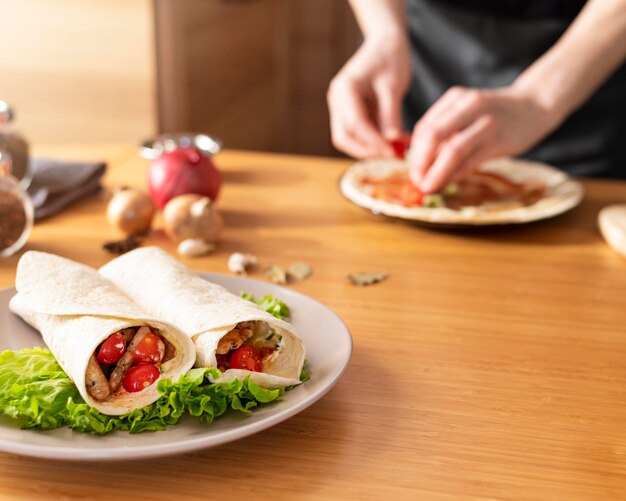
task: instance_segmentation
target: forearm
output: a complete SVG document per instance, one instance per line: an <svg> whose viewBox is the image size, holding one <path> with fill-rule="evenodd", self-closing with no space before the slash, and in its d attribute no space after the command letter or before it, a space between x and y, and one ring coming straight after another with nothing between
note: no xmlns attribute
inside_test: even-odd
<svg viewBox="0 0 626 501"><path fill-rule="evenodd" d="M513 86L521 92L533 95L558 124L562 122L592 95L626 59L626 0L589 0L586 6L558 42L538 60L519 76Z"/></svg>
<svg viewBox="0 0 626 501"><path fill-rule="evenodd" d="M365 39L386 39L390 41L396 41L405 42L407 37L406 20L406 0L348 0L351 6Z"/></svg>

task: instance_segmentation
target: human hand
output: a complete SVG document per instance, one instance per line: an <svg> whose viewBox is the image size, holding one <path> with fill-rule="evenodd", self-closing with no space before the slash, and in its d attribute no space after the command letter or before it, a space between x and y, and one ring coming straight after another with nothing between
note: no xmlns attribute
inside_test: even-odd
<svg viewBox="0 0 626 501"><path fill-rule="evenodd" d="M540 96L526 89L518 89L514 86L497 89L472 89L460 87L452 87L431 107L417 123L413 131L408 159L411 181L425 193L434 193L478 166L482 162L494 157L519 154L531 148L558 126L560 119L555 113L541 103Z"/></svg>
<svg viewBox="0 0 626 501"><path fill-rule="evenodd" d="M331 122L332 142L337 149L357 158L392 157L395 153L389 142L402 137L401 103L410 83L411 71L408 42L403 39L393 40L385 39L367 39L331 82L327 95Z"/></svg>

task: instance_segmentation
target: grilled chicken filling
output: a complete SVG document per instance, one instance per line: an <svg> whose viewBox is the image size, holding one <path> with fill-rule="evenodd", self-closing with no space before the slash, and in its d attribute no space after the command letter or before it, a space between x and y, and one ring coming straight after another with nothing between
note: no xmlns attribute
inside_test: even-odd
<svg viewBox="0 0 626 501"><path fill-rule="evenodd" d="M248 321L239 323L219 340L216 352L216 356L218 368L223 371L230 369L243 369L258 372L263 372L266 365L282 348L282 336L276 333L267 323L259 321Z"/></svg>
<svg viewBox="0 0 626 501"><path fill-rule="evenodd" d="M237 349L244 344L245 341L252 337L253 333L252 329L246 327L242 327L242 324L240 324L230 331L223 337L220 340L216 352L219 355L224 355L229 352Z"/></svg>
<svg viewBox="0 0 626 501"><path fill-rule="evenodd" d="M90 358L86 371L86 387L89 394L97 401L102 401L113 398L124 392L135 392L140 391L154 383L160 375L160 368L162 364L170 360L176 356L176 348L155 329L145 326L124 329L113 334L102 343L98 347Z"/></svg>

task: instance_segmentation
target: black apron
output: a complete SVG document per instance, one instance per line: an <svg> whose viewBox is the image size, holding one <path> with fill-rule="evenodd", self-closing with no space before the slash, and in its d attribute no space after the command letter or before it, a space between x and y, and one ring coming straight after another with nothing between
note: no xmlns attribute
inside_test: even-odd
<svg viewBox="0 0 626 501"><path fill-rule="evenodd" d="M410 130L422 114L450 87L456 85L481 88L493 88L511 84L519 74L552 46L564 32L586 2L578 0L408 0L408 22L412 48L413 82L404 104L405 125ZM522 157L557 166L573 175L618 178L626 179L626 65L623 65L584 105L575 112L552 134Z"/></svg>

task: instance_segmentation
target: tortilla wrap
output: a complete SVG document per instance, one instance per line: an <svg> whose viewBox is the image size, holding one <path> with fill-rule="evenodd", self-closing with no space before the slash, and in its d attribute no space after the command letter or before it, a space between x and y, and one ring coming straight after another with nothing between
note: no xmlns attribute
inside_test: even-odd
<svg viewBox="0 0 626 501"><path fill-rule="evenodd" d="M192 367L195 359L194 348L188 337L173 326L150 318L120 290L91 267L48 253L29 251L23 255L18 264L16 281L17 295L10 301L10 309L32 326L40 331L45 342L63 369L73 381L87 404L108 415L121 415L150 404L159 399L156 382L140 392L128 393L123 390L106 400L97 401L86 391L86 369L90 358L100 343L119 330L130 327L148 325L156 328L176 349L176 356L161 366L162 373L160 377L170 378L175 381Z"/></svg>
<svg viewBox="0 0 626 501"><path fill-rule="evenodd" d="M340 180L340 189L343 195L352 202L377 214L440 225L458 225L475 226L509 224L520 224L552 217L570 210L580 203L584 193L582 184L555 168L541 163L509 158L498 158L481 164L480 169L503 176L517 183L539 183L545 186L544 196L534 204L522 207L498 210L489 210L485 207L465 207L458 211L445 207L409 207L372 197L371 189L361 183L364 178L377 179L386 178L398 172L407 173L408 163L398 160L373 160L357 162L347 169Z"/></svg>
<svg viewBox="0 0 626 501"><path fill-rule="evenodd" d="M151 315L171 323L192 338L196 348L196 367L217 367L216 351L219 340L239 323L247 321L261 321L266 323L278 334L282 336L282 347L271 360L264 361L264 373L235 369L226 370L220 378L220 382L248 377L255 383L266 388L280 387L299 384L305 357L304 343L297 335L293 326L260 309L256 304L232 294L221 286L205 280L161 249L153 246L134 250L111 261L100 269L100 273L113 282ZM148 288L144 283L151 283Z"/></svg>

